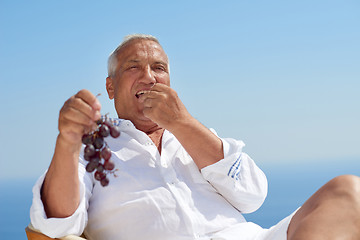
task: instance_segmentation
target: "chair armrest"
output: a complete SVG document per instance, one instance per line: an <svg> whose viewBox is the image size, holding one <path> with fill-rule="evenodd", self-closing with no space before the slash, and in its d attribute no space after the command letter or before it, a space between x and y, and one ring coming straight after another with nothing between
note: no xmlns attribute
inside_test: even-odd
<svg viewBox="0 0 360 240"><path fill-rule="evenodd" d="M80 236L70 235L60 238L52 238L47 236L43 234L37 230L33 228L33 227L30 223L25 229L25 230L28 240L50 240L54 239L61 240L87 240L83 236L79 237Z"/></svg>

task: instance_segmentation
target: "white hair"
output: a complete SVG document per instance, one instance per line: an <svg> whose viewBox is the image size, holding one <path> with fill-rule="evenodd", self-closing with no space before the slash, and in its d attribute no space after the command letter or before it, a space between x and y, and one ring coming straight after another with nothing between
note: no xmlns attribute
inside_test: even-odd
<svg viewBox="0 0 360 240"><path fill-rule="evenodd" d="M149 40L153 41L157 43L161 46L157 38L151 35L143 34L132 34L124 37L123 41L121 43L110 55L108 59L108 76L111 77L115 75L118 62L118 60L117 56L120 51L125 45L134 40Z"/></svg>

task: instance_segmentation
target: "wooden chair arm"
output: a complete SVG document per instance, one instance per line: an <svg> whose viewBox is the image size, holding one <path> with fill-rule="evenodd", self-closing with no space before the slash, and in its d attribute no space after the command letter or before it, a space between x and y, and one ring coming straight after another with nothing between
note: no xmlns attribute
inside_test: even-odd
<svg viewBox="0 0 360 240"><path fill-rule="evenodd" d="M80 236L70 235L60 238L53 238L49 237L34 229L30 223L25 229L25 230L27 237L28 240L55 240L53 239L62 240L87 240L83 236L79 237Z"/></svg>

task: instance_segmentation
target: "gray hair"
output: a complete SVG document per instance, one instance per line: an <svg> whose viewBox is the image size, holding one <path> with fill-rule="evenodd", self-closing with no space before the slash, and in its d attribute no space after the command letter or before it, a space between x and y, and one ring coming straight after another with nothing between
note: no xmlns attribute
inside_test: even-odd
<svg viewBox="0 0 360 240"><path fill-rule="evenodd" d="M117 56L120 51L125 45L134 40L150 40L155 42L159 44L160 46L160 44L157 38L151 35L143 34L133 34L125 36L122 42L110 55L108 59L108 76L111 77L115 75L118 62Z"/></svg>

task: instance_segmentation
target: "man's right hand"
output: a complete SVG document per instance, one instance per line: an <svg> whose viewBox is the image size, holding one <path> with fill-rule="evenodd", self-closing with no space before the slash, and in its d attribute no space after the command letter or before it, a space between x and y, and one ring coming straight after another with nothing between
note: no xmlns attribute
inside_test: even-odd
<svg viewBox="0 0 360 240"><path fill-rule="evenodd" d="M97 98L89 91L83 89L73 96L67 100L60 111L59 118L58 129L59 127L59 138L64 141L70 144L74 144L77 146L81 146L81 139L83 134L92 130L96 128L95 120L99 120L101 116L100 112L101 106Z"/></svg>
<svg viewBox="0 0 360 240"><path fill-rule="evenodd" d="M59 134L56 142L54 154L42 187L42 199L47 216L61 218L67 217L74 213L80 202L80 188L78 168L79 162L79 156L82 143L81 141L83 134L89 131L96 126L94 122L100 118L100 103L92 93L87 90L82 90L67 100L60 111L59 118Z"/></svg>

